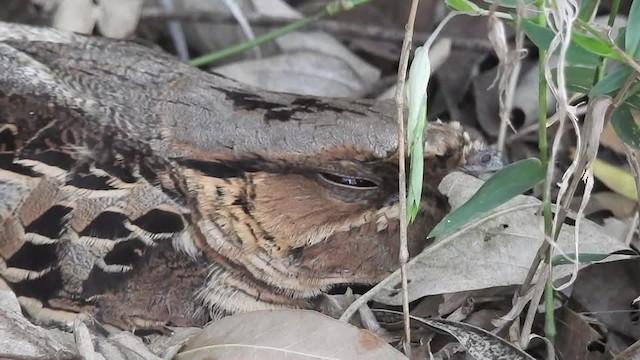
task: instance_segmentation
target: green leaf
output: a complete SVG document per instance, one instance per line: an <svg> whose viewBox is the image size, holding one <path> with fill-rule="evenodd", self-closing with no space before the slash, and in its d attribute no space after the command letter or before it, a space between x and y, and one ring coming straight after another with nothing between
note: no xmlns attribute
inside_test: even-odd
<svg viewBox="0 0 640 360"><path fill-rule="evenodd" d="M619 30L615 40L615 43L619 48L624 49L625 47L624 42L625 44L626 32L626 25L625 27L621 27Z"/></svg>
<svg viewBox="0 0 640 360"><path fill-rule="evenodd" d="M625 81L632 71L629 67L621 66L610 73L606 75L593 87L589 93L590 97L607 94L619 89L622 87Z"/></svg>
<svg viewBox="0 0 640 360"><path fill-rule="evenodd" d="M625 51L634 58L638 55L638 53L640 46L640 1L632 1L627 20L627 24L625 38Z"/></svg>
<svg viewBox="0 0 640 360"><path fill-rule="evenodd" d="M458 11L470 12L477 12L482 9L472 2L468 0L446 0L446 4L450 6L452 8Z"/></svg>
<svg viewBox="0 0 640 360"><path fill-rule="evenodd" d="M612 49L607 42L593 37L577 33L572 33L572 41L574 42L582 48L593 54L600 56L606 57L617 60L622 60L620 56L616 53Z"/></svg>
<svg viewBox="0 0 640 360"><path fill-rule="evenodd" d="M632 86L629 89L625 98L623 102L628 106L636 110L640 110L640 81L636 80Z"/></svg>
<svg viewBox="0 0 640 360"><path fill-rule="evenodd" d="M632 86L631 90L629 91L630 95L625 99L624 104L636 110L640 110L640 93L638 90L640 87L640 83L635 84L639 86Z"/></svg>
<svg viewBox="0 0 640 360"><path fill-rule="evenodd" d="M632 95L631 95L625 99L624 104L630 108L634 109L635 110L640 110L640 93L636 93Z"/></svg>
<svg viewBox="0 0 640 360"><path fill-rule="evenodd" d="M408 222L410 223L414 221L417 215L419 207L422 191L424 160L424 156L422 142L416 142L411 150L410 161L409 188L407 194L407 214Z"/></svg>
<svg viewBox="0 0 640 360"><path fill-rule="evenodd" d="M595 14L597 8L598 2L597 0L584 0L580 3L580 7L578 17L580 19L587 23L590 23L592 19Z"/></svg>
<svg viewBox="0 0 640 360"><path fill-rule="evenodd" d="M546 51L549 49L549 46L554 36L552 31L529 20L522 20L522 29L525 33L537 47ZM578 46L573 41L569 48L567 54L567 63L575 65L591 65L595 66L601 64L598 56L587 51Z"/></svg>
<svg viewBox="0 0 640 360"><path fill-rule="evenodd" d="M520 0L485 0L485 2L492 4L496 3L503 7L508 8L517 8L519 1ZM529 3L533 3L531 0Z"/></svg>
<svg viewBox="0 0 640 360"><path fill-rule="evenodd" d="M589 93L593 84L593 80L595 77L595 67L575 66L566 66L565 69L565 73L567 88L570 91L585 94ZM557 78L557 69L552 69L552 74L554 78Z"/></svg>
<svg viewBox="0 0 640 360"><path fill-rule="evenodd" d="M586 253L579 253L578 259L580 264L590 264L598 262L603 260L614 254L608 254ZM552 259L552 266L563 265L567 265L572 264L576 257L574 253L567 253L566 256L560 255L555 255Z"/></svg>
<svg viewBox="0 0 640 360"><path fill-rule="evenodd" d="M480 189L466 202L443 218L433 229L428 236L429 238L442 235L458 229L463 225L485 213L503 204L512 198L532 188L539 183L545 178L546 171L539 160L535 158L531 158L518 161L504 168L494 175L482 185Z"/></svg>
<svg viewBox="0 0 640 360"><path fill-rule="evenodd" d="M625 103L615 109L612 115L611 120L612 125L618 136L624 143L636 149L640 149L640 129L634 119L630 109Z"/></svg>

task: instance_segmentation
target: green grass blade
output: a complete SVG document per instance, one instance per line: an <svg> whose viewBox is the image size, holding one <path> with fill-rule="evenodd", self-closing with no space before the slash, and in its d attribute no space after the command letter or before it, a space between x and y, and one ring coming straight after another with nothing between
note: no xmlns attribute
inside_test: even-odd
<svg viewBox="0 0 640 360"><path fill-rule="evenodd" d="M494 4L496 3L503 7L515 9L518 6L519 2L518 0L486 0L484 1L490 4ZM531 1L527 1L529 2L528 3L532 3ZM527 3L528 2L524 2L525 3Z"/></svg>
<svg viewBox="0 0 640 360"><path fill-rule="evenodd" d="M544 179L546 171L538 158L529 158L514 163L504 168L493 176L465 203L444 217L442 221L435 226L428 236L429 238L439 236L456 230L463 225L485 213L503 204L514 197L532 188Z"/></svg>

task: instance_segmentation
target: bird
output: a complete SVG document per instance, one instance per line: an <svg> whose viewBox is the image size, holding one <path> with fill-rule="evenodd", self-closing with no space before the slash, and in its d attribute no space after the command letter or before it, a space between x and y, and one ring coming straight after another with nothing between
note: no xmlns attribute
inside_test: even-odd
<svg viewBox="0 0 640 360"><path fill-rule="evenodd" d="M162 331L168 326L199 326L232 313L281 308L315 308L320 295L338 286L354 284L373 285L398 268L400 219L397 137L394 120L381 109L383 105L362 100L332 99L265 92L191 67L157 49L131 41L118 41L1 22L0 56L0 279L16 293L25 312L35 320L45 314L89 313L101 322L123 329ZM459 123L429 122L424 137L422 201L416 219L408 228L410 255L418 254L428 243L426 235L449 211L449 204L436 188L442 178L456 169L474 172L493 171L501 165L498 156L479 141L472 140Z"/></svg>

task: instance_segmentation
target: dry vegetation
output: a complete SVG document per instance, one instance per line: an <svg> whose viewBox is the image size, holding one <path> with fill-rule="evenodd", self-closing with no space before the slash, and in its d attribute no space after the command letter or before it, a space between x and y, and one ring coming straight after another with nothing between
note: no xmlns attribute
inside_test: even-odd
<svg viewBox="0 0 640 360"><path fill-rule="evenodd" d="M325 299L334 308L331 315L372 331L375 335L319 314L295 310L235 315L213 323L203 331L176 329L173 338L150 336L150 346L127 333L100 340L80 319L74 323L74 343L58 332L42 332L38 336L49 336L87 356L108 356L107 341L130 359L156 359L158 355L185 359L218 358L351 358L384 359L398 358L427 359L463 358L465 353L477 359L629 359L640 358L639 288L638 187L640 135L640 4L629 1L559 0L486 2L423 0L418 3L411 51L403 54L416 64L409 72L407 110L407 155L422 154L422 118L460 121L469 132L496 148L511 165L485 183L457 172L445 178L439 187L455 210L430 235L436 242L405 265L407 287L403 292L399 270L369 292L339 289ZM310 95L393 100L406 25L412 2L387 0L361 1L352 9L336 7L330 17L323 1L305 0L234 1L192 0L143 1L39 0L0 1L0 21L53 26L67 30L122 39L136 38L156 44L193 65L268 90ZM420 195L410 189L421 179L421 169L407 167L409 217ZM402 296L410 303L411 347L403 341ZM269 34L298 21L288 34ZM10 298L0 298L6 309L17 309ZM0 356L12 350L5 345L0 341ZM193 334L183 349L176 345ZM354 305L342 313L358 297L361 309ZM315 20L299 22L305 15Z"/></svg>

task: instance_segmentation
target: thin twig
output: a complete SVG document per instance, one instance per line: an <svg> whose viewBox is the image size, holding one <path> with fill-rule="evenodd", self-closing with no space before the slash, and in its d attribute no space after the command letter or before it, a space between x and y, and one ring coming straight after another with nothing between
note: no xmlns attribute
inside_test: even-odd
<svg viewBox="0 0 640 360"><path fill-rule="evenodd" d="M406 355L410 357L410 323L406 265L409 258L407 234L407 205L405 159L405 139L404 106L406 77L417 9L420 0L412 0L409 16L405 29L405 34L402 46L395 99L397 112L398 136L399 172L400 233L399 261L400 265L402 290L405 343L404 349Z"/></svg>

